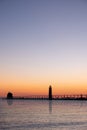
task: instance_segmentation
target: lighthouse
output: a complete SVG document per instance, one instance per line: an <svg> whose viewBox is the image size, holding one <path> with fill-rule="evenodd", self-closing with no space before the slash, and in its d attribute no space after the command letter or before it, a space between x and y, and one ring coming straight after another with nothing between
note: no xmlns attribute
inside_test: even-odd
<svg viewBox="0 0 87 130"><path fill-rule="evenodd" d="M49 89L49 100L52 100L52 86L50 84Z"/></svg>

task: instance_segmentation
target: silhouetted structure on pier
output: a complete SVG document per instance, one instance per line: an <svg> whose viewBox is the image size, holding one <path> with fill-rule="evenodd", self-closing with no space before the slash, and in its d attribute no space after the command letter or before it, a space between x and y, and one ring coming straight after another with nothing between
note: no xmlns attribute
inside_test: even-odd
<svg viewBox="0 0 87 130"><path fill-rule="evenodd" d="M7 99L13 99L13 95L10 91L7 95Z"/></svg>
<svg viewBox="0 0 87 130"><path fill-rule="evenodd" d="M52 88L53 87L49 86L49 100L52 100Z"/></svg>

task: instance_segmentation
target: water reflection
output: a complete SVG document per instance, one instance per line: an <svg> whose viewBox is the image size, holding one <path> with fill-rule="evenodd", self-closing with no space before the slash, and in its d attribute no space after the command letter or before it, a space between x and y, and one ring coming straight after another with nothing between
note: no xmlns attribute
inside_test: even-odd
<svg viewBox="0 0 87 130"><path fill-rule="evenodd" d="M13 100L11 99L7 99L7 103L9 106L13 104Z"/></svg>
<svg viewBox="0 0 87 130"><path fill-rule="evenodd" d="M49 112L51 115L52 111L52 100L49 100Z"/></svg>

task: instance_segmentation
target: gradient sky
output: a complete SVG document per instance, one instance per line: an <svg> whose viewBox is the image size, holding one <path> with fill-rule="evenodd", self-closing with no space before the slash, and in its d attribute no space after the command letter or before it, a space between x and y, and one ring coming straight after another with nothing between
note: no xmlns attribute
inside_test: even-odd
<svg viewBox="0 0 87 130"><path fill-rule="evenodd" d="M6 96L7 92L11 91L16 96L23 96L43 94L48 95L48 88L51 83L53 90L53 94L87 94L87 1L85 0L0 0L0 96Z"/></svg>

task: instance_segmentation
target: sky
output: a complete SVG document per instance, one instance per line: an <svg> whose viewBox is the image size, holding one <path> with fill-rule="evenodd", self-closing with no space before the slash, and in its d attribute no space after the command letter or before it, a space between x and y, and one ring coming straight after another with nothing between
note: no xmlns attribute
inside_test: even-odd
<svg viewBox="0 0 87 130"><path fill-rule="evenodd" d="M87 1L85 0L0 0L0 97L6 96L7 92L12 92L16 96L42 95L47 95L48 91L49 85L52 85L54 95L73 94L87 94Z"/></svg>

